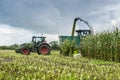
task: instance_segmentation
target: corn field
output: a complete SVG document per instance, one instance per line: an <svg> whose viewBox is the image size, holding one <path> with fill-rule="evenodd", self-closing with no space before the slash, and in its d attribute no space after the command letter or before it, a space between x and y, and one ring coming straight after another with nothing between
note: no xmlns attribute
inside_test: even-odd
<svg viewBox="0 0 120 80"><path fill-rule="evenodd" d="M93 35L88 36L82 39L81 44L81 45L80 49L83 56L85 57L97 59L112 61L120 62L120 31L116 28L117 29L112 32L104 32L99 34Z"/></svg>
<svg viewBox="0 0 120 80"><path fill-rule="evenodd" d="M61 56L58 51L52 51L51 55L46 55L48 56L42 55L38 55L34 53L28 56L19 54L16 54L14 51L0 50L0 80L120 80L120 73L119 75L120 69L120 63L111 62L105 61L103 62L99 60L96 60L84 58L75 59L71 57L69 57Z"/></svg>

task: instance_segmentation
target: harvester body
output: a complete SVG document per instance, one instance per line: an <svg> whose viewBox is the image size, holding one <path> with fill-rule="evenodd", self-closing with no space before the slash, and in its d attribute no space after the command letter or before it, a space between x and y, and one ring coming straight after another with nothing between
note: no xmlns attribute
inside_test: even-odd
<svg viewBox="0 0 120 80"><path fill-rule="evenodd" d="M60 45L63 44L63 43L65 40L69 40L70 42L75 41L75 45L77 46L71 46L73 47L71 48L80 46L81 39L86 36L89 35L93 34L93 30L91 26L90 26L88 22L78 17L74 19L73 25L72 29L71 36L59 36L59 43ZM79 20L85 23L85 25L86 23L89 28L88 30L81 29L77 30L75 29L76 27L76 22ZM77 34L77 36L75 36L75 35L75 30ZM63 52L61 51L60 51L61 53Z"/></svg>
<svg viewBox="0 0 120 80"><path fill-rule="evenodd" d="M66 39L67 39L71 41L74 40L76 41L76 45L80 45L81 39L86 36L92 34L93 34L93 30L91 26L90 26L88 22L78 17L74 19L73 25L72 29L71 36L59 36L59 41L61 45ZM86 23L89 28L88 30L79 29L79 30L75 30L76 27L76 22L79 20L85 23L85 25ZM76 31L77 35L76 37L75 35L75 31Z"/></svg>

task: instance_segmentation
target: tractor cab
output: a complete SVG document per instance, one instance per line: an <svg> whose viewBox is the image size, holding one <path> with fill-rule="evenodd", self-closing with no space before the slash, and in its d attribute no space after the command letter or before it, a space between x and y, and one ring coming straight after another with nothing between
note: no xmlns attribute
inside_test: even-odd
<svg viewBox="0 0 120 80"><path fill-rule="evenodd" d="M32 42L36 43L41 42L45 42L45 38L47 37L41 37L33 36L32 38Z"/></svg>
<svg viewBox="0 0 120 80"><path fill-rule="evenodd" d="M80 37L80 40L83 36L84 37L91 34L91 30L76 30L78 37Z"/></svg>
<svg viewBox="0 0 120 80"><path fill-rule="evenodd" d="M40 43L46 42L45 39L47 37L43 37L33 36L32 39L32 41L35 47L38 47Z"/></svg>

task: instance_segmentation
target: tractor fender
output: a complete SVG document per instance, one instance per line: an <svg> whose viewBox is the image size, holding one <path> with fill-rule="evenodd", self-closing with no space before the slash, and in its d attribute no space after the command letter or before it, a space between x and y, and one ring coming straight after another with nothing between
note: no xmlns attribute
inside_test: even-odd
<svg viewBox="0 0 120 80"><path fill-rule="evenodd" d="M47 43L40 43L38 47L45 44L45 45L49 45L47 46L52 47Z"/></svg>

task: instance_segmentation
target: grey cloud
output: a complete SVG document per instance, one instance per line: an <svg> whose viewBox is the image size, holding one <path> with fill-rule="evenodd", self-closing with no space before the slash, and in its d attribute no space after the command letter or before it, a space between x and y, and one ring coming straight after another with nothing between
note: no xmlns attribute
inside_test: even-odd
<svg viewBox="0 0 120 80"><path fill-rule="evenodd" d="M54 6L50 5L49 5L43 1L41 3L39 0L37 1L27 1L21 0L23 1L14 2L8 3L10 2L3 2L2 8L0 10L2 10L2 14L1 12L0 17L3 17L0 20L1 23L6 23L11 25L14 26L22 27L27 29L31 29L37 31L39 28L41 32L48 29L48 28L51 29L55 26L56 26L56 22L59 17L59 11Z"/></svg>
<svg viewBox="0 0 120 80"><path fill-rule="evenodd" d="M110 21L111 17L117 14L117 16L118 16L117 12L120 12L120 11L117 11L119 8L119 6L116 8L118 8L116 11L116 9L115 5L119 5L120 4L120 1L118 0L80 0L42 0L18 0L1 0L0 3L0 23L5 24L9 24L9 25L23 28L27 30L32 30L30 31L41 33L60 34L67 34L71 32L72 25L74 17L79 16L83 18L95 26L96 31L100 29L104 28L105 24L109 24L109 19ZM103 27L96 27L96 23L98 26L98 24L102 26ZM111 15L111 11L113 15Z"/></svg>

